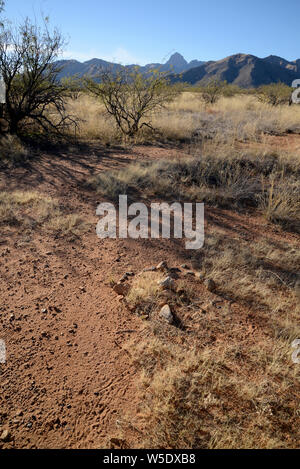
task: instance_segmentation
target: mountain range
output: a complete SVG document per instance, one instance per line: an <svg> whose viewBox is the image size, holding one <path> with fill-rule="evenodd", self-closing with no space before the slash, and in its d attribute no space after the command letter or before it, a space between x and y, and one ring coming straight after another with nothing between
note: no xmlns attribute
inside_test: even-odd
<svg viewBox="0 0 300 469"><path fill-rule="evenodd" d="M131 69L135 67L138 67L142 73L146 73L154 69L158 69L163 72L168 72L174 74L179 74L187 71L193 68L203 65L206 62L195 60L190 61L192 62L187 62L182 55L175 52L165 64L157 63L153 63L142 66L138 66L134 64L125 66L116 63L110 62L95 58L82 63L75 60L61 60L56 63L63 68L60 74L60 78L76 75L80 77L87 75L96 78L104 70L110 70L113 72L120 70L123 68Z"/></svg>
<svg viewBox="0 0 300 469"><path fill-rule="evenodd" d="M253 55L240 53L230 56L218 61L210 61L206 62L195 60L187 62L182 55L177 52L164 64L156 63L148 64L144 66L138 66L142 73L146 73L153 69L157 69L170 74L170 77L173 82L183 82L195 85L196 83L205 84L211 79L225 80L229 83L235 84L243 88L250 88L272 83L281 82L291 85L293 80L300 78L300 59L293 61L288 61L283 58L272 55L265 58L259 58ZM115 72L124 68L129 68L138 67L135 65L129 65L125 66L99 59L93 59L82 63L75 60L63 60L56 63L62 68L59 78L76 75L80 77L86 75L96 79L103 70L110 70Z"/></svg>

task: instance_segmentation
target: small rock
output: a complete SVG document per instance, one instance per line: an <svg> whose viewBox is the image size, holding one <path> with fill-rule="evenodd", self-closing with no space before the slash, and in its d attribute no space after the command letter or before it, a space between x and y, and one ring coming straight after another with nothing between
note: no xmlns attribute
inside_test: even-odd
<svg viewBox="0 0 300 469"><path fill-rule="evenodd" d="M155 272L157 270L156 267L152 266L153 267L145 268L144 268L142 272L144 273L147 272Z"/></svg>
<svg viewBox="0 0 300 469"><path fill-rule="evenodd" d="M0 440L6 442L10 440L11 436L9 430L5 429L4 429L1 434L0 436Z"/></svg>
<svg viewBox="0 0 300 469"><path fill-rule="evenodd" d="M171 270L168 272L170 277L175 280L179 279L180 277L178 273L176 272L178 271L172 270Z"/></svg>
<svg viewBox="0 0 300 469"><path fill-rule="evenodd" d="M128 277L132 277L135 276L134 272L126 272L126 274L124 274Z"/></svg>
<svg viewBox="0 0 300 469"><path fill-rule="evenodd" d="M47 312L47 309L42 309L41 313L44 314L48 313Z"/></svg>
<svg viewBox="0 0 300 469"><path fill-rule="evenodd" d="M157 265L156 270L160 271L164 271L165 270L168 268L167 262L165 261L163 261Z"/></svg>
<svg viewBox="0 0 300 469"><path fill-rule="evenodd" d="M214 281L215 280L210 279L206 279L204 282L204 284L206 287L208 291L213 292L216 290L216 285Z"/></svg>
<svg viewBox="0 0 300 469"><path fill-rule="evenodd" d="M175 283L173 279L169 276L167 277L161 281L158 282L158 285L164 289L173 289L175 285Z"/></svg>
<svg viewBox="0 0 300 469"><path fill-rule="evenodd" d="M124 274L120 280L119 283L123 283L127 281L128 279L128 275L126 274Z"/></svg>
<svg viewBox="0 0 300 469"><path fill-rule="evenodd" d="M170 308L169 305L164 305L161 310L159 314L160 317L164 319L170 324L172 324L174 320L174 318Z"/></svg>
<svg viewBox="0 0 300 469"><path fill-rule="evenodd" d="M181 267L182 268L186 270L187 269L188 271L189 267L187 264L182 264Z"/></svg>
<svg viewBox="0 0 300 469"><path fill-rule="evenodd" d="M195 277L195 273L192 271L186 271L185 274L185 276L188 276Z"/></svg>
<svg viewBox="0 0 300 469"><path fill-rule="evenodd" d="M125 283L117 283L113 288L114 291L119 295L126 296L129 290L129 286L124 284Z"/></svg>

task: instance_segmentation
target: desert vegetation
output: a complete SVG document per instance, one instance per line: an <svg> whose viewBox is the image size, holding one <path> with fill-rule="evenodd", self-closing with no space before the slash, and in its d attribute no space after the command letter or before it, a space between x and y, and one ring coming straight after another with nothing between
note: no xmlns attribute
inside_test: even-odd
<svg viewBox="0 0 300 469"><path fill-rule="evenodd" d="M6 100L0 119L0 271L4 284L1 310L1 331L14 351L5 367L2 394L8 396L0 412L0 447L108 447L181 449L260 448L295 448L299 443L299 364L292 361L292 342L299 338L300 288L299 266L300 200L300 105L289 105L291 89L280 82L248 90L215 79L204 83L174 85L168 76L155 70L144 75L137 70L106 71L96 81L84 76L58 80L60 69L56 61L64 44L61 33L51 29L46 18L42 30L27 19L18 29L2 24L0 39L0 70L5 84ZM97 203L117 202L120 194L126 194L130 202L144 201L148 206L152 201L205 202L205 246L196 252L185 252L182 240L97 240L95 232Z"/></svg>

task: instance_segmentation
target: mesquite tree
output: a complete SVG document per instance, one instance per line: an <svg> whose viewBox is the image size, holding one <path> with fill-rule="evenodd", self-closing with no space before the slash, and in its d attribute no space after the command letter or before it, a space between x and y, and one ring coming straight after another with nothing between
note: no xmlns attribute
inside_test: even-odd
<svg viewBox="0 0 300 469"><path fill-rule="evenodd" d="M50 32L46 18L42 29L27 19L16 29L9 24L2 25L0 32L0 71L6 87L6 103L3 117L7 124L9 132L13 134L19 134L26 126L34 124L48 132L53 131L61 133L67 127L76 123L74 119L67 114L65 106L65 89L58 80L58 75L61 69L55 62L61 53L64 42L60 32L56 30Z"/></svg>
<svg viewBox="0 0 300 469"><path fill-rule="evenodd" d="M100 98L104 104L106 111L113 116L118 127L125 136L132 137L143 127L147 127L154 130L151 124L151 117L155 111L162 107L167 103L173 101L180 91L179 87L170 84L166 75L156 71L143 75L137 68L131 69L124 68L117 72L109 71L102 72L99 84L90 79L85 80L86 87L92 94Z"/></svg>

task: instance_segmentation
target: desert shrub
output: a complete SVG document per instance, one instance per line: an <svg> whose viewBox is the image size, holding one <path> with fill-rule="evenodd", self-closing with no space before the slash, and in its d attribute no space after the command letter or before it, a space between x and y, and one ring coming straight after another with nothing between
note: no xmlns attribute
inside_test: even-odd
<svg viewBox="0 0 300 469"><path fill-rule="evenodd" d="M175 197L180 200L195 199L200 199L207 202L215 203L221 206L231 204L245 204L256 205L256 194L261 188L259 171L255 175L255 164L251 161L235 158L224 159L212 157L188 158L177 160L161 160L157 162L133 164L120 171L111 171L103 172L89 180L89 185L110 199L111 195L115 201L119 194L126 193L133 196L141 191L145 194L152 194L162 197Z"/></svg>
<svg viewBox="0 0 300 469"><path fill-rule="evenodd" d="M277 106L283 104L288 104L290 100L291 96L291 88L283 83L274 83L262 86L257 89L256 94L257 98L262 102L273 106Z"/></svg>
<svg viewBox="0 0 300 469"><path fill-rule="evenodd" d="M237 95L243 94L246 92L237 85L228 83L225 83L222 89L222 95L225 97L230 98Z"/></svg>
<svg viewBox="0 0 300 469"><path fill-rule="evenodd" d="M124 69L116 73L110 72L105 72L100 75L100 85L89 79L85 80L86 87L93 95L101 99L108 114L112 116L121 132L128 137L133 137L144 127L154 130L151 124L151 119L153 112L160 109L170 102L175 99L179 92L178 86L172 86L164 74L154 71L145 76L137 70L130 71Z"/></svg>
<svg viewBox="0 0 300 469"><path fill-rule="evenodd" d="M227 85L226 81L223 82L219 80L215 79L211 79L206 85L202 86L201 85L199 89L202 98L206 104L210 104L211 105L215 104L222 95Z"/></svg>

